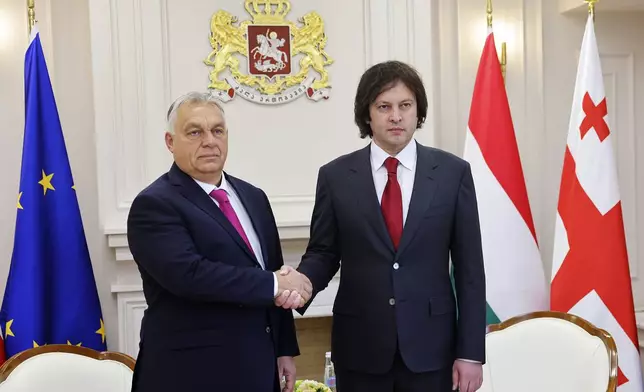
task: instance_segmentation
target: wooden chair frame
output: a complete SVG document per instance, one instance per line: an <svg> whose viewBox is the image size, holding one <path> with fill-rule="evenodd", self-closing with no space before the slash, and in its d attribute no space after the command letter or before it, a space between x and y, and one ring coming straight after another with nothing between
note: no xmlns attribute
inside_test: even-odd
<svg viewBox="0 0 644 392"><path fill-rule="evenodd" d="M0 368L0 383L5 381L9 376L13 370L25 361L38 355L55 352L69 353L83 356L99 360L111 360L119 362L125 365L133 371L136 363L135 359L124 353L112 352L109 351L101 352L88 348L61 344L54 344L50 345L45 345L26 350L15 355L8 359Z"/></svg>
<svg viewBox="0 0 644 392"><path fill-rule="evenodd" d="M597 327L581 317L568 313L553 311L537 311L514 317L497 324L492 324L488 326L488 333L502 330L524 321L542 318L554 318L564 320L572 323L582 328L591 335L599 338L604 344L608 352L610 369L609 374L609 380L607 392L615 392L617 387L618 367L618 360L616 343L611 335L607 331Z"/></svg>

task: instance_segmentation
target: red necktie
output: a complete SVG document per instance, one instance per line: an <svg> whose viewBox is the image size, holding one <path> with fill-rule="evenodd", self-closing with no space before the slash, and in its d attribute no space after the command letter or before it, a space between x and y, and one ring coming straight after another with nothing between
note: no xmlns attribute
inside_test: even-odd
<svg viewBox="0 0 644 392"><path fill-rule="evenodd" d="M390 157L385 160L385 165L388 175L388 179L382 197L381 208L388 231L394 245L394 249L397 249L402 235L403 227L402 195L400 186L397 179L397 169L399 161L395 158Z"/></svg>
<svg viewBox="0 0 644 392"><path fill-rule="evenodd" d="M227 194L225 190L219 189L215 189L209 194L219 203L219 207L223 213L234 227L247 245L250 251L254 254L254 253L246 234L231 204Z"/></svg>

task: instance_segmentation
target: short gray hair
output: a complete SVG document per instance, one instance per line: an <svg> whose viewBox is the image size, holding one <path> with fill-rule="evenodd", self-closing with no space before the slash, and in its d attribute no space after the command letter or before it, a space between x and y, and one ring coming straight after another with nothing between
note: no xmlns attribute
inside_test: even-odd
<svg viewBox="0 0 644 392"><path fill-rule="evenodd" d="M222 106L210 92L203 92L191 91L177 98L170 106L167 113L167 131L173 134L178 111L181 106L185 104L192 104L197 103L214 105L219 108L223 117L225 113Z"/></svg>

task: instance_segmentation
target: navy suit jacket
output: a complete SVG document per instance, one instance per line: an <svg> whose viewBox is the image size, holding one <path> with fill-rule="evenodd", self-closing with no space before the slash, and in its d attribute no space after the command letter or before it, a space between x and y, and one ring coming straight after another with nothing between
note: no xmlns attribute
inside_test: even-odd
<svg viewBox="0 0 644 392"><path fill-rule="evenodd" d="M446 152L417 144L417 161L414 185L407 217L398 250L394 248L385 224L373 181L369 146L339 158L323 166L319 171L309 244L298 269L311 279L315 294L324 289L341 266L339 287L333 309L332 358L336 366L350 370L372 373L384 373L391 368L397 347L407 367L416 372L444 369L451 366L456 357L484 362L486 297L485 292L485 278L477 204L470 166L466 161ZM454 268L454 277L458 306L450 277L450 255Z"/></svg>
<svg viewBox="0 0 644 392"><path fill-rule="evenodd" d="M147 306L141 328L141 343L134 376L133 390L143 392L176 391L214 391L235 390L273 392L277 386L276 360L278 356L294 356L299 354L292 312L275 307L273 302L274 278L272 273L283 265L281 248L275 221L269 202L264 192L248 183L227 174L226 178L239 196L251 219L260 241L267 270L262 269L254 255L214 202L192 178L173 165L171 169L142 191L133 201L128 218L128 243L141 274Z"/></svg>

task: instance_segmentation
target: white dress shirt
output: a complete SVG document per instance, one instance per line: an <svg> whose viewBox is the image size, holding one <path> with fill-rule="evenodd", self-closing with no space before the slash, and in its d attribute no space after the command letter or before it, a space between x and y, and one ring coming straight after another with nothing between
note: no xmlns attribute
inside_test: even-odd
<svg viewBox="0 0 644 392"><path fill-rule="evenodd" d="M194 179L197 184L208 194L215 204L219 207L219 203L209 195L214 189L220 189L226 192L232 206L248 239L252 249L259 263L263 269L266 269L264 258L262 251L260 242L249 215L242 203L239 197L232 186L226 181L226 176L222 173L221 183L219 187ZM276 295L278 286L276 274L273 274L274 282L274 296Z"/></svg>
<svg viewBox="0 0 644 392"><path fill-rule="evenodd" d="M417 159L417 146L415 140L411 139L410 141L395 157L400 163L397 170L397 178L400 185L402 194L403 216L403 227L406 221L413 189ZM370 148L371 148L371 166L374 183L379 203L381 202L383 193L388 179L388 174L384 162L390 155L372 141Z"/></svg>

